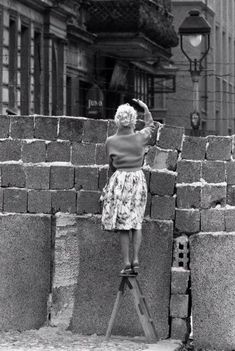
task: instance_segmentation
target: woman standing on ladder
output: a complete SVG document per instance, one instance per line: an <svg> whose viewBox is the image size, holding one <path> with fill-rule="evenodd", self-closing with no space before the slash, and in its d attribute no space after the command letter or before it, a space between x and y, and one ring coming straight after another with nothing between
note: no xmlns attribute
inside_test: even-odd
<svg viewBox="0 0 235 351"><path fill-rule="evenodd" d="M124 267L120 274L126 274L137 273L139 269L139 251L142 239L142 223L144 216L147 199L147 186L145 176L141 168L143 164L145 152L145 148L149 143L154 127L152 116L146 104L137 98L132 100L144 109L144 114L145 128L139 131L135 132L135 127L137 116L136 110L128 104L119 105L114 118L117 126L117 133L107 138L106 143L106 152L109 159L110 170L114 171L103 191L101 198L103 202L102 222L103 230L118 231L120 238L121 249ZM133 252L133 259L131 262L129 253L130 239L130 231L132 232Z"/></svg>

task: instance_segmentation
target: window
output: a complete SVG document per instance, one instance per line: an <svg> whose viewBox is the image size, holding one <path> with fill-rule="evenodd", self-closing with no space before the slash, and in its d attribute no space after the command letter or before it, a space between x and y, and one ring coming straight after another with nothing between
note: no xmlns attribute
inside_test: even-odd
<svg viewBox="0 0 235 351"><path fill-rule="evenodd" d="M17 27L16 18L10 18L9 29L9 106L10 108L14 108L18 105L16 103L17 93Z"/></svg>
<svg viewBox="0 0 235 351"><path fill-rule="evenodd" d="M38 114L40 114L41 96L41 33L36 31L35 30L34 37L34 112Z"/></svg>
<svg viewBox="0 0 235 351"><path fill-rule="evenodd" d="M24 114L28 115L29 113L29 98L30 76L30 34L29 27L22 24L21 29L21 51L20 49L21 57L21 82L20 89L21 95L20 93L21 99L21 113Z"/></svg>

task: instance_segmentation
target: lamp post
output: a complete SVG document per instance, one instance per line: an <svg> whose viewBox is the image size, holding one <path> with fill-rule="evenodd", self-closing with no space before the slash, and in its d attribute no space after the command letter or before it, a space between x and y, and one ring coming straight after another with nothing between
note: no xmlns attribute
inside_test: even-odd
<svg viewBox="0 0 235 351"><path fill-rule="evenodd" d="M192 135L199 135L200 117L200 111L199 104L200 100L199 93L199 80L202 69L202 62L208 53L210 48L210 36L211 28L209 24L200 14L198 10L194 9L194 10L189 11L189 15L183 21L179 28L180 40L180 44L181 50L188 60L190 65L189 71L191 75L193 86L193 112L191 113L191 117Z"/></svg>

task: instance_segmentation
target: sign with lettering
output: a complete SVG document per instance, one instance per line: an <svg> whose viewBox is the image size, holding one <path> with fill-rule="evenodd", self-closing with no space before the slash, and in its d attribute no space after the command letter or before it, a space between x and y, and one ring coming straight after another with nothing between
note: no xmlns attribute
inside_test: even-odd
<svg viewBox="0 0 235 351"><path fill-rule="evenodd" d="M100 89L98 85L94 84L90 89L87 94L87 103L88 117L93 118L102 118L103 110L103 104L104 98L102 90Z"/></svg>

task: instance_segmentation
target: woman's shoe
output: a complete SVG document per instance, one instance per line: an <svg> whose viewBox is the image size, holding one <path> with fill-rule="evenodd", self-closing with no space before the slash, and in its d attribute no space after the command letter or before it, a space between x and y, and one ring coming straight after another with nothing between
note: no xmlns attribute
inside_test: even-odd
<svg viewBox="0 0 235 351"><path fill-rule="evenodd" d="M138 274L139 270L140 267L138 262L133 262L132 265L132 269L134 274Z"/></svg>
<svg viewBox="0 0 235 351"><path fill-rule="evenodd" d="M128 275L132 273L132 269L131 265L127 265L121 270L120 274L123 275Z"/></svg>

